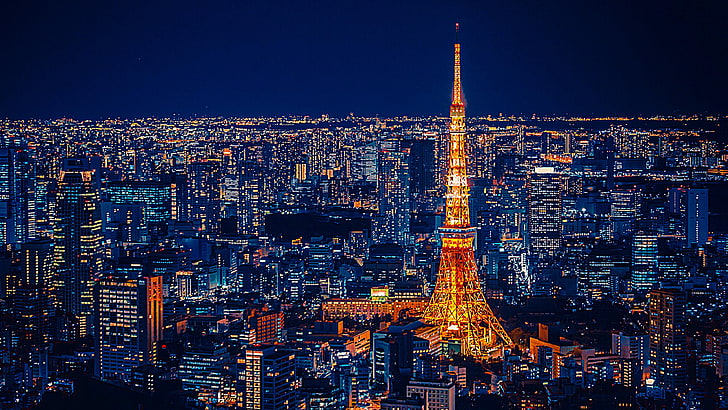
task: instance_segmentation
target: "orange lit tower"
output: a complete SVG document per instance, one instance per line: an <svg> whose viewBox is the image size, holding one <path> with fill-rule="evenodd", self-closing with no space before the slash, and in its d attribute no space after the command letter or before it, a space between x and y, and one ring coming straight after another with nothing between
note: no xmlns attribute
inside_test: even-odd
<svg viewBox="0 0 728 410"><path fill-rule="evenodd" d="M454 59L454 79L450 112L450 122L446 204L446 218L444 226L440 230L442 241L442 250L436 287L424 315L426 323L441 325L443 339L459 341L461 354L474 357L487 357L502 347L513 344L486 301L479 282L473 247L475 228L470 226L469 205L469 190L466 167L467 163L465 123L465 107L461 85L460 72L460 43L456 41Z"/></svg>

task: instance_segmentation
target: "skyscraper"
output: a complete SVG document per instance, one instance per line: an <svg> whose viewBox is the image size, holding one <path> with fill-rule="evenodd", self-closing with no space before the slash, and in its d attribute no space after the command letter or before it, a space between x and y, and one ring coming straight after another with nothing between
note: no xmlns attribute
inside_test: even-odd
<svg viewBox="0 0 728 410"><path fill-rule="evenodd" d="M409 161L410 148L404 148L400 139L390 138L379 142L378 173L378 203L379 211L373 222L373 238L375 243L394 243L404 246L409 245L411 203L409 182L410 178Z"/></svg>
<svg viewBox="0 0 728 410"><path fill-rule="evenodd" d="M640 203L640 191L635 189L622 189L618 190L613 190L609 192L610 206L610 218L612 226L612 232L615 237L622 237L633 233L639 213Z"/></svg>
<svg viewBox="0 0 728 410"><path fill-rule="evenodd" d="M54 234L54 255L57 277L58 308L70 318L73 324L71 332L64 337L69 338L91 334L92 300L93 284L102 267L101 236L101 221L98 186L95 180L97 176L86 158L64 160L59 183Z"/></svg>
<svg viewBox="0 0 728 410"><path fill-rule="evenodd" d="M476 229L470 226L469 189L467 174L467 157L465 123L465 105L462 92L460 74L460 43L455 43L453 92L450 110L450 124L446 204L446 218L444 226L440 230L442 237L442 251L436 287L424 314L425 322L440 326L443 339L447 339L450 346L468 356L485 357L512 343L510 338L490 308L482 291L478 275L473 246Z"/></svg>
<svg viewBox="0 0 728 410"><path fill-rule="evenodd" d="M641 232L633 235L632 252L632 279L631 284L634 289L646 291L652 288L657 281L657 265L658 239L656 235L648 234Z"/></svg>
<svg viewBox="0 0 728 410"><path fill-rule="evenodd" d="M261 163L262 161L256 159L254 155L252 159L247 158L239 163L239 224L241 233L254 235L261 234L264 230L264 197L265 181L264 168Z"/></svg>
<svg viewBox="0 0 728 410"><path fill-rule="evenodd" d="M410 156L409 160L410 180L410 193L412 200L412 205L415 211L420 212L434 210L434 194L437 186L436 181L435 139L430 137L425 138L410 140Z"/></svg>
<svg viewBox="0 0 728 410"><path fill-rule="evenodd" d="M237 397L237 407L246 410L284 410L296 408L295 393L295 353L277 350L275 346L252 346L241 353L237 360L237 381L236 385Z"/></svg>
<svg viewBox="0 0 728 410"><path fill-rule="evenodd" d="M97 335L96 350L96 376L103 379L129 382L133 368L151 362L155 342L161 340L162 324L162 276L154 277L116 277L103 279L96 285L96 314L97 322L96 331Z"/></svg>
<svg viewBox="0 0 728 410"><path fill-rule="evenodd" d="M25 146L18 142L5 143L0 141L0 243L6 243L18 246L35 236L34 188L35 188L32 162Z"/></svg>
<svg viewBox="0 0 728 410"><path fill-rule="evenodd" d="M706 244L708 240L708 189L689 189L687 192L687 244L701 246Z"/></svg>
<svg viewBox="0 0 728 410"><path fill-rule="evenodd" d="M221 207L220 199L221 166L220 161L213 159L200 161L189 164L188 169L188 210L190 220L199 221L202 231L216 231L218 227Z"/></svg>
<svg viewBox="0 0 728 410"><path fill-rule="evenodd" d="M21 338L23 342L38 345L49 341L51 336L50 318L52 314L53 294L53 281L54 277L52 240L48 239L40 239L24 243L21 248L21 271L17 283L17 288L12 291L13 311L18 315L21 332Z"/></svg>
<svg viewBox="0 0 728 410"><path fill-rule="evenodd" d="M528 241L531 253L538 256L554 256L561 246L562 218L561 190L562 186L561 174L555 172L553 168L547 167L536 168L529 176L528 217Z"/></svg>
<svg viewBox="0 0 728 410"><path fill-rule="evenodd" d="M651 291L649 295L649 320L650 358L653 369L651 376L660 386L672 390L684 390L687 380L687 341L685 332L686 318L686 304L685 295L679 290L664 289Z"/></svg>

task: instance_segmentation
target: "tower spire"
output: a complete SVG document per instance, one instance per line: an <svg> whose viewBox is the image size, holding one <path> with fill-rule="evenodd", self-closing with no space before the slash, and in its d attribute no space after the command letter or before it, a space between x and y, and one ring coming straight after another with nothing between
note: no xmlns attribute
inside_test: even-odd
<svg viewBox="0 0 728 410"><path fill-rule="evenodd" d="M459 30L459 23L456 23L456 31L454 49L454 76L452 96L452 104L463 104L462 88L461 84L460 73L460 53Z"/></svg>
<svg viewBox="0 0 728 410"><path fill-rule="evenodd" d="M469 191L467 180L467 161L465 147L465 108L462 96L462 91L460 69L460 43L454 43L454 76L452 98L450 109L449 158L447 181L446 214L446 227L466 227L470 225L469 218L469 205L468 201ZM456 24L456 33L459 33L459 24Z"/></svg>
<svg viewBox="0 0 728 410"><path fill-rule="evenodd" d="M442 251L435 289L424 314L425 321L440 327L442 338L450 345L459 345L459 351L466 355L476 357L486 357L503 347L513 344L486 301L479 281L473 246L476 229L470 226L465 119L465 109L460 78L460 43L456 39L454 59L454 77L450 117L448 145L448 169L446 183L446 216L444 225L441 229ZM460 25L456 24L456 38Z"/></svg>

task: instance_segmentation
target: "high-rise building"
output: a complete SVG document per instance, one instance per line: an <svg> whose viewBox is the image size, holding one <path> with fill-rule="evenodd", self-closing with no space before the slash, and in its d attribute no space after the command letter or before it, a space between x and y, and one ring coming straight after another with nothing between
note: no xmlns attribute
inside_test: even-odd
<svg viewBox="0 0 728 410"><path fill-rule="evenodd" d="M451 381L431 381L411 380L407 386L406 391L407 397L415 398L417 397L424 401L424 410L455 410L455 384Z"/></svg>
<svg viewBox="0 0 728 410"><path fill-rule="evenodd" d="M409 167L410 173L410 193L414 210L419 212L435 210L434 202L437 186L436 177L435 138L427 137L429 138L416 139L409 141L410 149Z"/></svg>
<svg viewBox="0 0 728 410"><path fill-rule="evenodd" d="M609 131L613 138L616 152L619 157L624 158L645 158L650 154L649 133L645 131L629 130L621 126L612 127Z"/></svg>
<svg viewBox="0 0 728 410"><path fill-rule="evenodd" d="M27 149L23 144L15 142L5 143L0 140L0 244L12 244L17 246L35 237L35 188L33 164Z"/></svg>
<svg viewBox="0 0 728 410"><path fill-rule="evenodd" d="M640 201L640 191L635 189L621 189L617 190L613 190L609 192L610 208L610 219L612 226L613 235L617 237L623 237L633 233L639 213Z"/></svg>
<svg viewBox="0 0 728 410"><path fill-rule="evenodd" d="M686 320L686 298L682 291L674 289L663 289L659 290L652 290L649 295L649 310L650 361L653 370L650 375L660 386L670 390L685 390L687 381L687 350L688 346L685 332Z"/></svg>
<svg viewBox="0 0 728 410"><path fill-rule="evenodd" d="M17 281L17 287L12 292L13 311L17 314L21 332L20 336L24 343L36 345L48 342L51 337L51 325L50 321L53 310L53 284L54 276L52 239L38 239L23 244L21 248L21 271Z"/></svg>
<svg viewBox="0 0 728 410"><path fill-rule="evenodd" d="M413 347L413 332L409 331L388 331L378 331L373 334L372 347L372 380L375 385L381 389L392 392L404 393L406 385L413 372L413 362L414 358Z"/></svg>
<svg viewBox="0 0 728 410"><path fill-rule="evenodd" d="M687 244L701 246L706 244L708 240L708 189L689 189L687 192L687 225L686 229L687 239Z"/></svg>
<svg viewBox="0 0 728 410"><path fill-rule="evenodd" d="M411 210L409 156L410 150L402 146L402 140L390 138L379 142L378 173L378 212L373 221L373 239L375 243L395 243L406 247L410 241L410 218Z"/></svg>
<svg viewBox="0 0 728 410"><path fill-rule="evenodd" d="M291 352L284 352L273 346L257 345L245 349L237 359L237 380L236 384L237 400L237 407L246 410L284 410L297 408L297 403L295 399L296 388L295 369L295 354Z"/></svg>
<svg viewBox="0 0 728 410"><path fill-rule="evenodd" d="M193 221L199 221L202 231L213 231L217 230L219 222L221 206L220 198L220 191L221 175L220 170L221 166L220 162L213 159L191 163L188 167L188 207L189 219Z"/></svg>
<svg viewBox="0 0 728 410"><path fill-rule="evenodd" d="M239 189L240 198L239 211L239 224L241 233L246 234L257 235L262 233L264 229L264 215L263 210L265 191L265 181L264 168L259 160L248 159L239 163L240 168L239 173L240 188Z"/></svg>
<svg viewBox="0 0 728 410"><path fill-rule="evenodd" d="M562 183L561 174L555 172L553 168L547 167L535 168L529 177L528 212L528 241L531 253L538 256L554 256L561 246L562 220Z"/></svg>
<svg viewBox="0 0 728 410"><path fill-rule="evenodd" d="M634 359L638 366L640 373L649 364L650 356L650 337L646 334L631 334L624 332L612 332L612 344L611 353L625 359Z"/></svg>
<svg viewBox="0 0 728 410"><path fill-rule="evenodd" d="M93 284L102 267L102 243L100 206L96 171L91 167L88 158L64 160L58 188L54 238L54 256L57 275L57 300L60 311L72 320L71 332L65 338L92 334Z"/></svg>
<svg viewBox="0 0 728 410"><path fill-rule="evenodd" d="M197 392L198 396L204 396L209 399L210 397L217 398L222 389L223 383L223 373L225 365L229 362L229 354L225 346L210 336L206 336L186 348L180 359L178 374L181 381L183 389Z"/></svg>
<svg viewBox="0 0 728 410"><path fill-rule="evenodd" d="M632 249L632 277L631 284L634 289L646 291L652 288L657 281L657 268L658 236L640 232L633 236Z"/></svg>
<svg viewBox="0 0 728 410"><path fill-rule="evenodd" d="M106 189L106 193L109 201L117 205L136 204L142 205L144 218L146 223L165 223L172 218L172 193L170 184L151 181L122 181L120 182L109 182Z"/></svg>
<svg viewBox="0 0 728 410"><path fill-rule="evenodd" d="M133 368L151 362L156 342L161 341L162 323L162 276L153 277L115 277L102 279L96 286L96 370L96 376L106 380L118 380L130 382Z"/></svg>
<svg viewBox="0 0 728 410"><path fill-rule="evenodd" d="M377 179L377 146L375 142L361 145L354 148L354 158L352 166L352 175L353 179L364 182L376 183Z"/></svg>

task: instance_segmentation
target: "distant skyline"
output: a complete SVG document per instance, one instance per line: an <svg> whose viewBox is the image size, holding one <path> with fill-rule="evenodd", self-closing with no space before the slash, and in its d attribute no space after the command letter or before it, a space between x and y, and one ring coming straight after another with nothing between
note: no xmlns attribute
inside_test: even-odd
<svg viewBox="0 0 728 410"><path fill-rule="evenodd" d="M0 4L4 22L0 27L0 117L16 118L186 116L329 115L444 115L449 107L455 22L460 22L463 57L463 83L469 115L532 113L566 113L583 115L713 113L728 113L728 27L728 3L717 1L568 2L504 1L382 1L150 2L58 2L33 0Z"/></svg>

